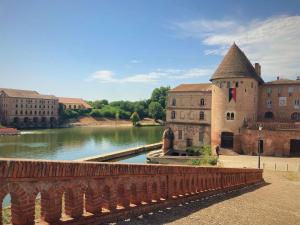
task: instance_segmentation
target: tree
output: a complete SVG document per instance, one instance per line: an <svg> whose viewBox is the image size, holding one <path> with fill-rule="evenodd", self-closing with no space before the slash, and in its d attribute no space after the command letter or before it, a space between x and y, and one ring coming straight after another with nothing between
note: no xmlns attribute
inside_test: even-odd
<svg viewBox="0 0 300 225"><path fill-rule="evenodd" d="M169 85L168 87L165 87L155 88L152 93L151 98L151 102L158 102L164 109L166 106L167 96L168 92L170 89Z"/></svg>
<svg viewBox="0 0 300 225"><path fill-rule="evenodd" d="M133 124L133 126L136 126L137 124L140 120L139 114L136 112L134 112L131 116L130 118Z"/></svg>
<svg viewBox="0 0 300 225"><path fill-rule="evenodd" d="M163 115L163 107L159 104L161 103L155 102L151 102L149 106L149 113L151 117L155 120L160 119L162 119Z"/></svg>

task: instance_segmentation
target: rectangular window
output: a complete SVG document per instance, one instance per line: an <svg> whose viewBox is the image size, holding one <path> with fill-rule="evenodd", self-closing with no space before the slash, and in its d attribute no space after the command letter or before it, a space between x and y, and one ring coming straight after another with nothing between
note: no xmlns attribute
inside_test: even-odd
<svg viewBox="0 0 300 225"><path fill-rule="evenodd" d="M272 108L272 100L268 99L270 100L267 100L267 108Z"/></svg>
<svg viewBox="0 0 300 225"><path fill-rule="evenodd" d="M288 92L289 96L293 96L292 95L294 91L294 87L288 87Z"/></svg>
<svg viewBox="0 0 300 225"><path fill-rule="evenodd" d="M181 140L182 138L182 130L179 130L178 133L178 139Z"/></svg>
<svg viewBox="0 0 300 225"><path fill-rule="evenodd" d="M267 95L268 94L271 94L272 92L272 88L268 87L266 90Z"/></svg>
<svg viewBox="0 0 300 225"><path fill-rule="evenodd" d="M231 82L228 81L227 84L227 88L231 88Z"/></svg>

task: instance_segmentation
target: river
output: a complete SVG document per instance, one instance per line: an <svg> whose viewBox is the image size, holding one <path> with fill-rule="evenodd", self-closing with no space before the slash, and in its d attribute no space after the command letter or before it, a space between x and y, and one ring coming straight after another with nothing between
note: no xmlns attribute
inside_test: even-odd
<svg viewBox="0 0 300 225"><path fill-rule="evenodd" d="M28 131L23 131L21 135L15 136L0 136L0 157L11 158L25 158L38 159L61 160L72 160L115 151L148 144L159 142L162 138L163 127L155 126L151 127L78 127L59 129L38 130ZM145 155L140 155L129 159L124 160L124 162L139 163L145 163Z"/></svg>

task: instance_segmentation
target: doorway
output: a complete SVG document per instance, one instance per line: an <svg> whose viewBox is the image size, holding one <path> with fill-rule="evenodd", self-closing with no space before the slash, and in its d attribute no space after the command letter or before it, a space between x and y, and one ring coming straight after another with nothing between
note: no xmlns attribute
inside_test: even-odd
<svg viewBox="0 0 300 225"><path fill-rule="evenodd" d="M233 147L233 138L234 134L231 132L222 132L221 135L221 148L225 148L232 149Z"/></svg>
<svg viewBox="0 0 300 225"><path fill-rule="evenodd" d="M290 142L290 155L292 156L296 156L294 155L300 156L300 139L291 139Z"/></svg>

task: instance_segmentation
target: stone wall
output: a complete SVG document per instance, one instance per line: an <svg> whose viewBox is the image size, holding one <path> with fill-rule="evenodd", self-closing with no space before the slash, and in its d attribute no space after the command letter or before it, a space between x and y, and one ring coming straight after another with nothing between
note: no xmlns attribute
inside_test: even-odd
<svg viewBox="0 0 300 225"><path fill-rule="evenodd" d="M239 188L262 181L262 170L252 169L233 169L178 166L143 165L104 163L95 163L89 162L83 163L67 161L45 161L13 160L1 159L0 164L0 199L1 203L7 194L11 194L12 224L18 225L34 224L35 204L36 197L40 194L41 202L41 224L98 224L148 212L189 196L206 196ZM66 216L61 216L63 211ZM1 215L0 224L2 220Z"/></svg>
<svg viewBox="0 0 300 225"><path fill-rule="evenodd" d="M197 146L210 145L210 136L211 132L210 127L209 125L201 124L192 124L168 123L168 125L172 130L174 134L175 137L174 142L174 149L178 151L178 152L182 152L186 153L187 145L187 139L193 140L192 141L192 146ZM179 133L179 132L181 132L181 139Z"/></svg>
<svg viewBox="0 0 300 225"><path fill-rule="evenodd" d="M271 156L290 156L290 139L300 139L300 131L292 130L261 130L261 137L264 143L264 150L262 155ZM259 131L250 129L242 129L241 134L237 136L238 141L235 142L240 143L235 146L235 151L245 153L243 154L255 155L257 154L258 148Z"/></svg>

